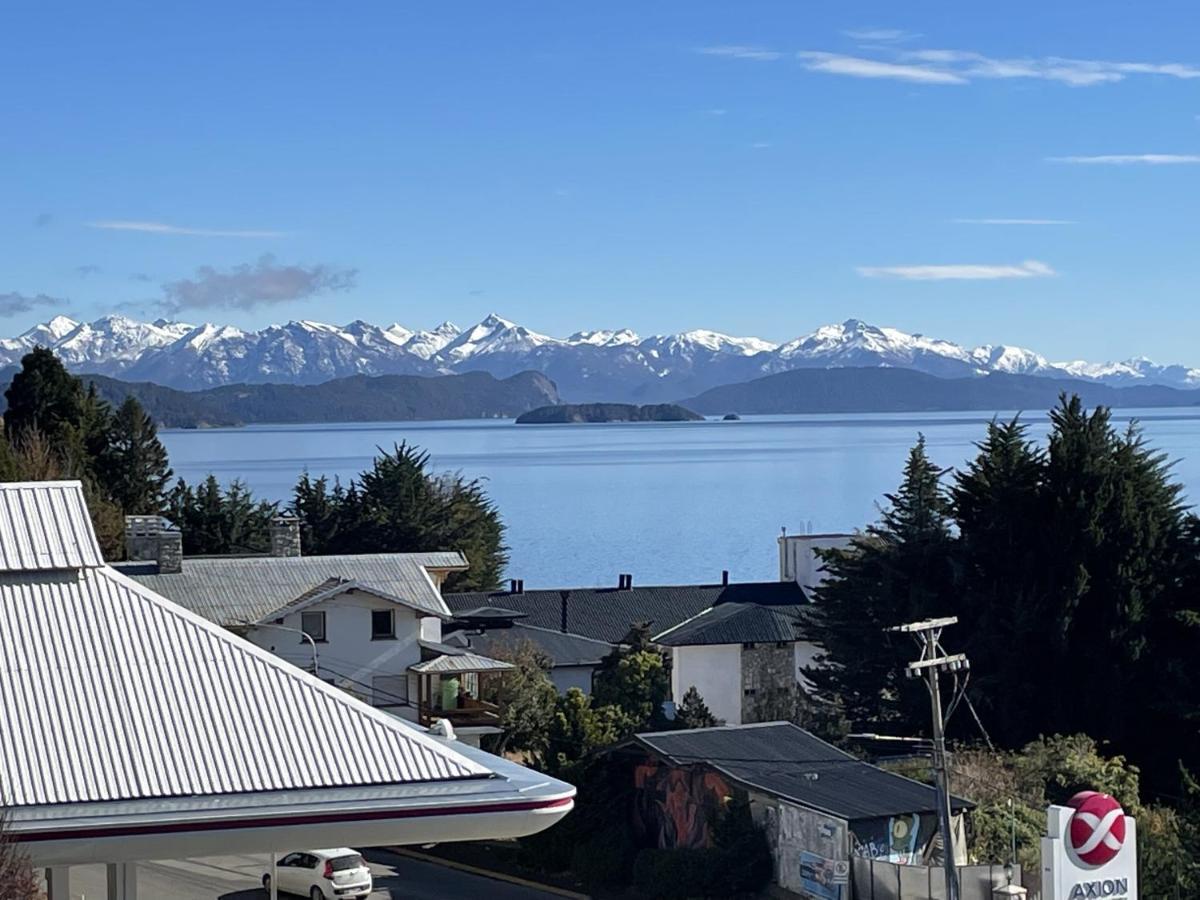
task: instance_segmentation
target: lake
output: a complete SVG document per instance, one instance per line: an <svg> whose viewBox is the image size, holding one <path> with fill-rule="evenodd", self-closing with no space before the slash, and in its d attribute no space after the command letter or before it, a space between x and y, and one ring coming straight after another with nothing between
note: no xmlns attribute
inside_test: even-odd
<svg viewBox="0 0 1200 900"><path fill-rule="evenodd" d="M484 479L507 524L511 558L509 577L524 578L528 587L615 585L618 573L629 572L641 584L713 582L727 568L736 581L777 578L777 537L784 526L789 532L850 530L875 519L883 493L895 489L907 452L920 432L925 434L932 459L944 466L958 466L970 457L991 415L976 413L768 416L725 422L517 426L506 420L269 426L160 432L176 474L193 483L213 472L223 483L239 477L260 497L285 501L302 470L348 480L369 465L376 449L404 440L429 450L436 470L455 470ZM1200 412L1193 410L1121 410L1116 421L1140 420L1151 443L1178 461L1175 470L1191 502L1200 496ZM1040 439L1048 427L1044 416L1024 416Z"/></svg>

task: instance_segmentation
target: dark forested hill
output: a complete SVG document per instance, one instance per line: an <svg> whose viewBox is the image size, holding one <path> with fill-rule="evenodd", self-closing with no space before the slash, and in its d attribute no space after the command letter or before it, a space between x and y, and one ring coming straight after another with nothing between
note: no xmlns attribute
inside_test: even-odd
<svg viewBox="0 0 1200 900"><path fill-rule="evenodd" d="M549 405L526 412L517 418L516 424L561 424L617 422L672 422L701 420L703 417L681 406L674 404L661 404L641 405L613 403Z"/></svg>
<svg viewBox="0 0 1200 900"><path fill-rule="evenodd" d="M179 391L147 382L125 382L104 376L83 375L84 380L95 384L100 395L115 406L132 393L159 423L168 427L208 427L255 423L293 423L513 417L531 409L560 401L555 384L540 373L525 372L500 380L482 371L434 377L408 376L352 376L314 385L266 384L232 385L194 392Z"/></svg>
<svg viewBox="0 0 1200 900"><path fill-rule="evenodd" d="M1159 386L1112 387L1090 381L995 373L980 377L942 378L911 370L895 368L835 368L827 369L800 369L712 389L680 403L703 414L770 414L840 412L891 412L1048 409L1054 405L1060 392L1078 394L1086 404L1116 407L1163 407L1200 406L1200 392Z"/></svg>

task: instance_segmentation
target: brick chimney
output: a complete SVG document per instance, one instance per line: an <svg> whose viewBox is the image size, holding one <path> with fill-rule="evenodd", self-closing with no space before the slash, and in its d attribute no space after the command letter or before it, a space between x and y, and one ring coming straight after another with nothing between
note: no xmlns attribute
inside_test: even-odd
<svg viewBox="0 0 1200 900"><path fill-rule="evenodd" d="M270 556L275 557L300 557L302 553L301 542L300 521L297 517L290 515L279 515L272 519L270 527Z"/></svg>
<svg viewBox="0 0 1200 900"><path fill-rule="evenodd" d="M125 542L127 558L132 561L152 561L157 564L159 573L169 574L182 572L182 532L170 521L160 516L143 516L125 516Z"/></svg>

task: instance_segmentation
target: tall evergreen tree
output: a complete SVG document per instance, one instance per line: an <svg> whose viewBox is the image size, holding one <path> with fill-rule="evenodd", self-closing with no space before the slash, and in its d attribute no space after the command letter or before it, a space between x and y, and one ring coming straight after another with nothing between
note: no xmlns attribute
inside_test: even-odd
<svg viewBox="0 0 1200 900"><path fill-rule="evenodd" d="M269 529L271 521L277 511L276 505L266 501L257 501L243 483L235 479L224 490L213 475L209 475L195 490L180 478L167 499L168 517L182 530L184 554L261 553L270 547Z"/></svg>
<svg viewBox="0 0 1200 900"><path fill-rule="evenodd" d="M125 400L111 419L108 441L98 460L98 475L112 498L126 515L159 514L165 510L166 502L165 492L172 474L165 449L159 439L154 421L131 394Z"/></svg>
<svg viewBox="0 0 1200 900"><path fill-rule="evenodd" d="M636 622L625 640L602 659L594 674L592 697L592 703L595 708L614 707L621 711L623 736L645 730L661 730L668 725L662 706L670 698L670 679L663 654L651 643L649 624Z"/></svg>
<svg viewBox="0 0 1200 900"><path fill-rule="evenodd" d="M87 459L85 432L91 437L99 408L94 403L89 405L81 382L69 373L59 359L47 348L38 346L23 357L21 370L17 372L5 393L7 407L4 413L5 432L16 447L35 433L42 435L53 450L68 467L78 470Z"/></svg>
<svg viewBox="0 0 1200 900"><path fill-rule="evenodd" d="M898 491L889 495L879 523L871 526L847 548L822 554L828 577L816 590L812 621L814 636L823 651L805 673L823 701L839 706L854 727L922 729L928 701L920 685L905 677L905 667L913 656L913 643L905 637L886 632L887 627L952 611L953 545L948 519L948 500L940 482L940 471L927 456L923 435L911 450Z"/></svg>

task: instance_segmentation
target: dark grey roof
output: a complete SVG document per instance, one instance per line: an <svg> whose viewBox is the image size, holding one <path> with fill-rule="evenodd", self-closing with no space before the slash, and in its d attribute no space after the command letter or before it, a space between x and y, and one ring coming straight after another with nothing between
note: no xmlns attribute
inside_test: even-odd
<svg viewBox="0 0 1200 900"><path fill-rule="evenodd" d="M468 620L482 622L506 622L527 617L525 613L493 606L486 606L473 609L455 612L455 619Z"/></svg>
<svg viewBox="0 0 1200 900"><path fill-rule="evenodd" d="M527 614L523 624L562 631L562 592L567 591L567 632L610 642L618 642L625 639L633 622L650 621L652 634L662 632L714 605L731 602L752 603L763 605L796 605L808 602L801 588L793 582L751 582L730 584L632 587L628 589L608 588L581 588L508 592L449 594L444 598L453 613L485 606L496 606Z"/></svg>
<svg viewBox="0 0 1200 900"><path fill-rule="evenodd" d="M365 587L371 587L434 615L446 616L449 612L426 568L443 568L455 558L466 564L461 555L441 552L291 557L186 557L180 573L160 573L154 563L115 563L114 568L153 591L225 627L260 620L332 578L352 580Z"/></svg>
<svg viewBox="0 0 1200 900"><path fill-rule="evenodd" d="M523 641L529 641L554 661L556 666L594 666L615 648L615 644L578 635L527 625L523 623L514 623L512 627L492 629L481 632L465 629L455 631L444 636L444 642L467 647L484 655L492 655Z"/></svg>
<svg viewBox="0 0 1200 900"><path fill-rule="evenodd" d="M654 636L655 642L667 646L686 646L724 644L789 642L806 639L804 620L810 607L791 605L767 606L744 603L725 603L706 610L670 629Z"/></svg>
<svg viewBox="0 0 1200 900"><path fill-rule="evenodd" d="M630 741L676 765L707 764L744 785L848 821L907 814L936 812L936 794L932 787L863 762L788 722L638 734ZM971 802L955 796L952 805L956 811L974 806Z"/></svg>

